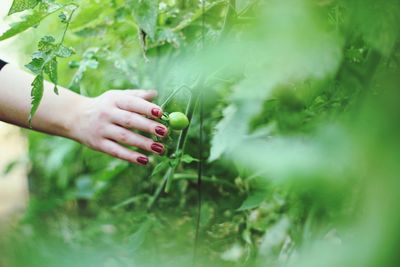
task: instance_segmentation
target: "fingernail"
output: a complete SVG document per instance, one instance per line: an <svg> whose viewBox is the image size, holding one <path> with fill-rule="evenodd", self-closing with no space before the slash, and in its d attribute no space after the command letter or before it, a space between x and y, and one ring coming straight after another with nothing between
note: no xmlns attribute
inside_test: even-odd
<svg viewBox="0 0 400 267"><path fill-rule="evenodd" d="M163 136L165 136L167 131L164 127L158 126L155 128L155 131L158 135Z"/></svg>
<svg viewBox="0 0 400 267"><path fill-rule="evenodd" d="M151 111L152 115L158 118L162 116L162 112L161 110L157 108L153 108Z"/></svg>
<svg viewBox="0 0 400 267"><path fill-rule="evenodd" d="M149 161L147 157L138 157L137 160L137 162L143 165L147 165Z"/></svg>
<svg viewBox="0 0 400 267"><path fill-rule="evenodd" d="M153 151L158 153L161 154L164 152L164 148L161 144L155 143L154 142L151 146L151 148Z"/></svg>

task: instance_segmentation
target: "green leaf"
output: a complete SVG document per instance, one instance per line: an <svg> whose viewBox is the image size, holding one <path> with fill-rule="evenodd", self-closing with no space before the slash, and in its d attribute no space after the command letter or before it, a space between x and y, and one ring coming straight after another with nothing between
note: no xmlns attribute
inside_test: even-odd
<svg viewBox="0 0 400 267"><path fill-rule="evenodd" d="M181 161L185 163L189 163L187 164L194 162L198 162L199 160L187 154L186 154L181 157Z"/></svg>
<svg viewBox="0 0 400 267"><path fill-rule="evenodd" d="M97 60L96 55L99 49L97 48L90 48L84 53L82 61L79 64L79 68L75 74L69 86L69 88L75 91L79 91L80 89L80 82L82 81L84 74L87 70L88 68L93 69L97 69L99 63Z"/></svg>
<svg viewBox="0 0 400 267"><path fill-rule="evenodd" d="M398 39L400 19L399 13L400 11L400 6L398 1L394 0L378 1L366 0L345 1L346 7L353 11L351 18L351 24L353 28L357 29L357 32L361 33L365 41L374 48L386 55L390 54ZM367 18L375 18L373 19L365 19Z"/></svg>
<svg viewBox="0 0 400 267"><path fill-rule="evenodd" d="M132 251L136 251L141 247L145 240L147 235L150 230L152 226L152 222L150 221L145 221L140 227L134 234L129 237L128 245L130 250Z"/></svg>
<svg viewBox="0 0 400 267"><path fill-rule="evenodd" d="M261 203L265 200L267 195L266 192L262 191L258 191L251 194L248 197L242 204L238 209L238 211L240 211L252 209L259 207Z"/></svg>
<svg viewBox="0 0 400 267"><path fill-rule="evenodd" d="M94 175L93 178L97 181L108 181L119 176L119 175L129 167L129 163L119 160L115 160L111 162L110 162L107 167L106 169L103 169Z"/></svg>
<svg viewBox="0 0 400 267"><path fill-rule="evenodd" d="M32 83L31 98L32 96L31 109L29 119L29 126L32 127L32 119L36 112L43 96L44 86L44 79L43 74L41 74L37 76L36 77Z"/></svg>
<svg viewBox="0 0 400 267"><path fill-rule="evenodd" d="M56 55L59 57L63 58L67 58L74 54L76 52L73 49L66 47L63 45L61 45L56 52Z"/></svg>
<svg viewBox="0 0 400 267"><path fill-rule="evenodd" d="M55 56L53 59L44 66L44 71L48 76L51 82L53 82L55 87L54 86L54 91L57 95L58 93L58 87L57 89L58 81L58 75L57 71L58 65L57 59Z"/></svg>
<svg viewBox="0 0 400 267"><path fill-rule="evenodd" d="M42 37L38 44L38 47L39 51L46 52L48 52L54 49L55 38L52 36L46 36Z"/></svg>
<svg viewBox="0 0 400 267"><path fill-rule="evenodd" d="M213 161L218 159L224 154L228 152L237 144L241 142L243 138L246 134L248 129L248 125L246 125L245 121L249 121L249 117L253 114L256 107L255 103L249 103L240 107L233 104L227 106L223 112L224 118L217 124L212 141L212 145L210 153L209 161Z"/></svg>
<svg viewBox="0 0 400 267"><path fill-rule="evenodd" d="M156 25L158 13L158 0L131 0L131 6L133 9L133 14L139 27L151 38L153 39L155 35L156 29Z"/></svg>
<svg viewBox="0 0 400 267"><path fill-rule="evenodd" d="M28 64L24 66L30 70L30 71L36 75L38 75L42 73L44 69L45 68L49 69L48 64L55 58L52 54L55 47L54 41L55 43L55 41L54 37L50 36L44 36L39 42L38 47L39 51L34 52L32 56L32 61ZM45 72L49 75L50 77L49 73Z"/></svg>
<svg viewBox="0 0 400 267"><path fill-rule="evenodd" d="M163 44L166 42L171 44L175 47L178 48L180 45L182 41L182 39L180 35L172 30L168 28L164 28L164 29L159 30L156 35L156 41L161 44Z"/></svg>
<svg viewBox="0 0 400 267"><path fill-rule="evenodd" d="M9 15L26 10L34 8L39 2L39 0L14 0L8 14Z"/></svg>
<svg viewBox="0 0 400 267"><path fill-rule="evenodd" d="M155 166L152 172L151 177L165 170L169 165L169 161L168 160L164 160L162 161Z"/></svg>
<svg viewBox="0 0 400 267"><path fill-rule="evenodd" d="M33 60L28 64L24 66L29 69L33 74L38 75L41 73L44 66L45 62L43 58L33 58Z"/></svg>
<svg viewBox="0 0 400 267"><path fill-rule="evenodd" d="M74 32L74 34L80 37L84 38L95 37L104 36L108 28L106 25L97 25L93 27L86 27L78 31Z"/></svg>
<svg viewBox="0 0 400 267"><path fill-rule="evenodd" d="M31 14L25 17L25 19L12 25L12 27L0 36L0 41L2 41L10 38L18 34L27 30L28 29L37 25L44 19L48 16L59 10L63 8L63 6L61 6L54 10L52 10L48 12L42 9L36 10Z"/></svg>
<svg viewBox="0 0 400 267"><path fill-rule="evenodd" d="M67 23L68 21L67 13L66 12L62 12L59 16L60 21L63 23Z"/></svg>

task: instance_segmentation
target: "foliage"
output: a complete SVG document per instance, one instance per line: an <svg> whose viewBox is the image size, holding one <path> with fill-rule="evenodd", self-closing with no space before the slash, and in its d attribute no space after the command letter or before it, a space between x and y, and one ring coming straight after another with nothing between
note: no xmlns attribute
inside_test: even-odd
<svg viewBox="0 0 400 267"><path fill-rule="evenodd" d="M100 5L94 1L15 1L9 14L32 8L0 38L7 39L41 23L33 30L39 41L39 50L27 66L34 74L32 116L40 101L44 74L56 85L61 84L84 95L95 96L111 88L157 88L166 110L186 112L191 121L190 128L180 133L174 131L167 141L168 151L164 157L152 156L150 168L137 167L87 149L71 141L30 132L31 184L32 200L20 233L11 236L14 246L2 247L13 266L44 265L86 266L104 262L109 266L188 266L194 260L198 265L227 266L395 266L399 241L397 231L400 221L396 205L399 200L399 107L396 102L398 98L400 1L322 0L283 1L273 0L169 1L112 0Z"/></svg>

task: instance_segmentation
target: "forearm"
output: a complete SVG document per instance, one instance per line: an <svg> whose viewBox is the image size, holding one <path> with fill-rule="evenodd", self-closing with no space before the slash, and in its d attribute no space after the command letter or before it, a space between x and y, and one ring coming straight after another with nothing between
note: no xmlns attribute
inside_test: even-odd
<svg viewBox="0 0 400 267"><path fill-rule="evenodd" d="M55 86L45 81L43 99L32 121L32 125L33 129L43 132L70 138L74 138L71 133L73 123L79 115L77 113L78 107L84 103L86 98L66 89L59 88L59 95L56 95L53 90ZM30 92L33 76L11 65L6 65L0 72L0 120L24 127L28 127L28 119L31 107L31 97Z"/></svg>

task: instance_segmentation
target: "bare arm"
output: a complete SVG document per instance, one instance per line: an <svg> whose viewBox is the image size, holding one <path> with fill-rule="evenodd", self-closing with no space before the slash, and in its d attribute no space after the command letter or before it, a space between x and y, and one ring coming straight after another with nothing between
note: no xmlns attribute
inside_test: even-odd
<svg viewBox="0 0 400 267"><path fill-rule="evenodd" d="M32 121L32 126L34 130L75 140L94 149L128 161L143 165L147 165L148 159L145 155L131 150L120 145L125 144L160 154L164 152L164 146L148 138L133 132L129 129L136 129L163 137L167 135L167 128L153 119L162 116L161 108L150 102L156 95L155 91L138 90L110 91L96 98L85 97L63 88L59 88L59 96L53 92L53 85L45 82L44 96L37 112ZM30 74L26 73L11 65L6 65L0 72L0 120L23 127L28 127L28 118L31 106L30 88L33 78Z"/></svg>
<svg viewBox="0 0 400 267"><path fill-rule="evenodd" d="M40 106L37 113L32 122L33 128L36 130L55 135L72 138L71 133L72 125L78 115L74 113L78 106L83 105L86 99L68 90L60 90L59 98L52 90L52 86L46 82L45 87L43 101ZM27 73L23 72L11 65L6 65L0 73L0 119L6 122L27 128L28 126L28 119L31 103L30 90L33 77ZM72 114L66 117L66 113Z"/></svg>

